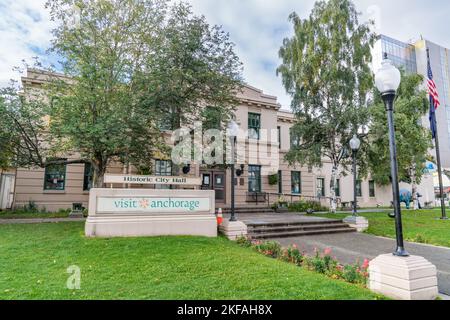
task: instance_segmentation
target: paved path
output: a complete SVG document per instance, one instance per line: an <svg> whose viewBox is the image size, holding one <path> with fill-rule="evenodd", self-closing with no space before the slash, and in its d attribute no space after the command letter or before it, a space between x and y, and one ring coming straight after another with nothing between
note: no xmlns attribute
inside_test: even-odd
<svg viewBox="0 0 450 320"><path fill-rule="evenodd" d="M5 224L28 224L47 223L70 222L83 222L87 219L83 218L32 218L28 219L0 219L0 225Z"/></svg>
<svg viewBox="0 0 450 320"><path fill-rule="evenodd" d="M328 248L332 249L332 255L336 257L338 261L344 264L353 264L359 260L361 264L366 258L370 260L382 253L386 253L393 252L395 248L395 240L389 239L358 233L349 233L347 234L323 235L281 239L273 239L279 242L284 246L296 244L301 251L313 254L315 249L322 251ZM437 267L438 271L439 289L442 294L450 295L450 248L445 248L418 244L410 243L405 243L406 248L410 254L423 256Z"/></svg>

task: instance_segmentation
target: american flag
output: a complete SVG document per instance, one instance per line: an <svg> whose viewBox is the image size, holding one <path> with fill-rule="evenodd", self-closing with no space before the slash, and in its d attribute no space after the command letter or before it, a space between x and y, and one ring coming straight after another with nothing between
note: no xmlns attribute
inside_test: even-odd
<svg viewBox="0 0 450 320"><path fill-rule="evenodd" d="M436 84L433 79L433 75L431 67L430 61L428 58L428 82L427 80L428 88L428 94L430 95L430 99L432 99L432 102L431 102L434 106L436 110L440 105L439 97L437 89Z"/></svg>
<svg viewBox="0 0 450 320"><path fill-rule="evenodd" d="M432 134L433 139L435 139L437 134L437 130L436 111L440 104L439 97L437 89L436 84L433 79L433 75L431 67L430 59L428 53L428 77L427 81L428 91L430 102L430 112L429 116L430 122L430 127Z"/></svg>

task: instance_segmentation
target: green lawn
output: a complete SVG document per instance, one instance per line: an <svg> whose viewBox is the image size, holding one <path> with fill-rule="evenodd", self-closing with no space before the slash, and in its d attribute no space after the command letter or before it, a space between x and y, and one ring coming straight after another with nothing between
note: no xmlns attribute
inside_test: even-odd
<svg viewBox="0 0 450 320"><path fill-rule="evenodd" d="M4 211L0 211L0 219L31 219L52 218L68 218L70 213L66 212L44 213L38 213L22 212Z"/></svg>
<svg viewBox="0 0 450 320"><path fill-rule="evenodd" d="M450 220L445 221L439 220L441 213L440 209L438 210L423 210L415 211L403 209L402 214L404 236L408 241L424 243L450 247ZM389 217L387 212L381 213L363 213L359 215L369 218L369 229L367 232L374 235L395 238L395 220ZM342 219L349 215L339 213L335 215L331 214L323 215L317 215L322 217L337 218ZM450 217L450 210L447 211Z"/></svg>
<svg viewBox="0 0 450 320"><path fill-rule="evenodd" d="M265 257L249 249L241 247L223 238L210 239L195 237L173 237L118 239L88 239L84 237L83 229L84 223L71 223L24 225L0 225L0 299L238 299L375 299L380 297L363 288L331 279L295 266ZM67 290L66 283L69 276L65 270L74 264L81 269L81 290Z"/></svg>

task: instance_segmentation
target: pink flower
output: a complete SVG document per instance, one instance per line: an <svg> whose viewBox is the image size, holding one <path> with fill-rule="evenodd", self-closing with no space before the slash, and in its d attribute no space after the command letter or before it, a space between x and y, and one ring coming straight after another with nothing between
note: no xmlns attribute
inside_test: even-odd
<svg viewBox="0 0 450 320"><path fill-rule="evenodd" d="M369 265L369 260L367 259L365 259L363 264L362 267L364 269L368 269Z"/></svg>
<svg viewBox="0 0 450 320"><path fill-rule="evenodd" d="M324 255L327 256L329 256L332 252L331 248L326 248L324 251Z"/></svg>

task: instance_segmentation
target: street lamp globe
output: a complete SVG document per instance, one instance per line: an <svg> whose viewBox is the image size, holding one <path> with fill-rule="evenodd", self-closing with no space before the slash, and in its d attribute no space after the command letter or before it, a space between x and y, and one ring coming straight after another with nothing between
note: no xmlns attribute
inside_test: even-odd
<svg viewBox="0 0 450 320"><path fill-rule="evenodd" d="M387 55L382 63L382 66L376 74L375 79L376 86L383 96L385 94L392 93L396 92L400 84L401 80L401 74L399 70L393 65L391 60L387 59Z"/></svg>
<svg viewBox="0 0 450 320"><path fill-rule="evenodd" d="M228 124L227 130L230 137L231 138L236 138L238 136L239 130L239 125L233 120L231 120Z"/></svg>
<svg viewBox="0 0 450 320"><path fill-rule="evenodd" d="M361 141L359 139L356 134L355 134L351 140L350 141L350 147L354 152L358 151L361 145Z"/></svg>

